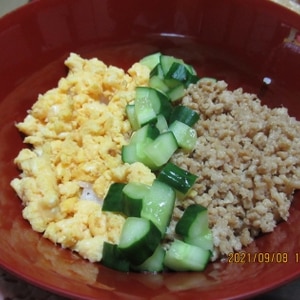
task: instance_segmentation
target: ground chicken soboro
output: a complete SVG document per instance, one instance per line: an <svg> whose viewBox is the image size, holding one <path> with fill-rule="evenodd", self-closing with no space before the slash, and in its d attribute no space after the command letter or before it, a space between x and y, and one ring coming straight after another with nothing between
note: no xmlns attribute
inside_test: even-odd
<svg viewBox="0 0 300 300"><path fill-rule="evenodd" d="M179 152L174 155L173 162L199 176L194 189L186 200L177 203L175 220L182 214L181 209L186 207L192 203L198 203L208 207L210 225L212 229L216 251L214 259L224 254L237 250L248 244L261 232L272 232L279 220L287 220L294 190L300 188L300 122L289 116L286 108L278 108L272 109L262 105L255 95L246 93L241 88L234 91L227 90L227 84L223 81L202 80L196 85L191 85L181 103L200 113L200 119L196 126L198 137L196 148L192 155Z"/></svg>

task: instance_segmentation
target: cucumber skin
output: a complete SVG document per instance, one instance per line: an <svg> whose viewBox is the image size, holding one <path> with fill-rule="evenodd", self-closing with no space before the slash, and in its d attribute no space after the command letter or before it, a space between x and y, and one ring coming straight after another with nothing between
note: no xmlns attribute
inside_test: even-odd
<svg viewBox="0 0 300 300"><path fill-rule="evenodd" d="M185 170L170 162L168 162L161 170L159 174L158 175L157 179L167 184L175 189L179 192L183 194L186 194L191 188L197 179L197 176Z"/></svg>
<svg viewBox="0 0 300 300"><path fill-rule="evenodd" d="M214 244L213 243L213 239L212 232L209 228L207 231L208 232L201 235L192 237L188 237L184 238L184 242L185 242L189 244L197 246L203 249L213 251Z"/></svg>
<svg viewBox="0 0 300 300"><path fill-rule="evenodd" d="M175 239L172 243L170 247L166 252L164 264L168 269L175 271L203 271L208 263L210 259L211 255L211 251L202 249L202 248L192 245L186 243L180 240Z"/></svg>
<svg viewBox="0 0 300 300"><path fill-rule="evenodd" d="M189 206L188 206L184 212L182 216L177 223L175 228L175 232L180 235L184 237L187 237L192 238L196 236L201 234L201 232L207 231L208 227L208 220L207 223L207 227L205 228L199 228L199 232L196 234L190 232L190 230L199 215L203 213L207 213L207 208L204 207L198 204L193 204Z"/></svg>
<svg viewBox="0 0 300 300"><path fill-rule="evenodd" d="M156 124L146 124L133 133L130 138L130 144L135 143L141 142L145 142L147 138L153 140L158 137L160 133L159 129L154 125Z"/></svg>
<svg viewBox="0 0 300 300"><path fill-rule="evenodd" d="M136 149L136 145L134 144L129 144L127 145L123 145L121 151L121 158L124 163L132 164L138 161L138 158Z"/></svg>
<svg viewBox="0 0 300 300"><path fill-rule="evenodd" d="M151 261L155 255L156 251L160 251L160 257L164 261L166 252L160 245L162 235L162 231L156 226L154 222L149 219L150 228L146 237L143 237L139 240L135 242L128 247L119 247L116 245L111 249L115 254L117 260L121 259L122 266L120 270L126 272L130 269L141 271L160 272L164 269L162 262L161 266L155 261ZM169 57L165 56L166 59L175 60L172 62L178 65L174 67L175 73L171 70L168 75L165 67L165 76L167 77L161 78L166 80L170 79L179 82L186 87L191 83L196 83L199 79L191 66L184 64L183 61L173 57ZM159 53L155 53L154 55L150 55L140 62L149 67L151 72L154 73L154 68L157 68L157 72L156 76L160 78L159 69L161 66L161 58L163 55ZM180 271L201 271L205 266L209 258L208 252L203 252L208 257L206 262L202 262L204 266L192 266L189 261L183 262L184 266L175 267L175 268L170 267L171 270ZM156 114L160 113L170 120L170 116L173 109L169 102L164 103L162 100L161 104L162 109L157 109ZM137 125L135 119L133 123L135 128L140 128L148 124L154 125L158 120L154 116L148 120L142 121ZM186 244L186 248L190 247L194 249L201 248L194 245L189 244L184 241L178 241L180 243ZM165 91L168 97L172 95L173 90L171 89ZM133 215L140 218L141 212L134 213ZM157 247L153 251L153 242L157 243ZM178 96L176 91L176 97L170 100L176 101ZM158 238L157 232L160 231L160 238ZM119 261L114 268L117 270ZM140 204L139 207L136 211L141 211ZM177 85L172 88L179 88L179 86ZM107 263L113 265L113 261ZM173 209L176 201L174 199ZM153 167L159 168L162 165ZM202 249L198 252L205 251L205 250ZM154 269L152 269L152 264L154 264ZM181 92L180 97L184 96ZM177 243L176 239L173 244ZM161 107L157 105L156 107ZM171 214L169 220L170 222ZM188 238L187 240L192 240ZM150 256L148 255L152 252Z"/></svg>
<svg viewBox="0 0 300 300"><path fill-rule="evenodd" d="M146 56L141 59L140 59L139 63L146 66L151 70L160 62L160 56L163 55L159 52L155 52L155 53L150 54Z"/></svg>
<svg viewBox="0 0 300 300"><path fill-rule="evenodd" d="M164 235L171 219L172 214L174 209L176 196L175 190L166 184L156 179L153 183L148 194L147 194L143 200L143 207L141 212L141 216L152 221L157 227L160 231L162 236Z"/></svg>
<svg viewBox="0 0 300 300"><path fill-rule="evenodd" d="M153 162L155 166L160 167L166 163L168 161L178 148L177 140L176 139L172 131L167 131L163 133L162 133L151 143L145 147L145 153L148 158Z"/></svg>
<svg viewBox="0 0 300 300"><path fill-rule="evenodd" d="M153 273L162 272L164 269L164 260L166 251L165 251L161 245L159 245L154 252L152 256L151 256L147 259L140 265L136 266L131 265L131 267L134 271L143 272L149 272Z"/></svg>
<svg viewBox="0 0 300 300"><path fill-rule="evenodd" d="M182 122L176 120L169 126L169 130L172 131L177 141L179 147L183 149L183 150L187 152L191 152L194 150L197 140L197 134L196 130L187 125Z"/></svg>
<svg viewBox="0 0 300 300"><path fill-rule="evenodd" d="M124 198L124 211L127 216L132 217L140 217L143 204L143 197L147 194L145 193L149 192L150 186L149 186L145 184L134 182L133 182L126 184L123 190Z"/></svg>
<svg viewBox="0 0 300 300"><path fill-rule="evenodd" d="M176 120L186 124L187 125L191 127L200 119L200 115L195 111L191 109L188 107L181 105L174 107L174 109L172 111L169 121L170 124L174 122Z"/></svg>
<svg viewBox="0 0 300 300"><path fill-rule="evenodd" d="M134 130L138 130L139 126L135 113L135 105L133 104L127 104L126 109L125 107L127 117L131 126L132 129Z"/></svg>
<svg viewBox="0 0 300 300"><path fill-rule="evenodd" d="M118 213L122 213L124 212L123 207L123 193L122 191L126 184L124 183L112 183L104 199L102 207L102 211L108 211Z"/></svg>
<svg viewBox="0 0 300 300"><path fill-rule="evenodd" d="M127 196L125 196L124 199L124 212L127 216L132 217L140 217L141 215L142 206L143 202L142 199L136 199L130 198Z"/></svg>
<svg viewBox="0 0 300 300"><path fill-rule="evenodd" d="M119 271L125 272L129 272L130 270L130 264L128 260L124 258L120 251L119 250L117 245L106 242L104 242L103 247L103 254L101 262L103 265L109 268Z"/></svg>
<svg viewBox="0 0 300 300"><path fill-rule="evenodd" d="M140 265L148 258L152 255L159 244L161 240L161 232L152 221L144 218L128 217L126 220L121 234L120 241L118 248L122 254L131 264L136 265ZM129 245L122 245L122 234L132 234L132 232L124 232L129 230L126 227L126 223L131 219L139 219L139 221L143 220L149 222L149 230L145 235L140 237L137 241L133 242ZM138 221L137 224L138 226Z"/></svg>

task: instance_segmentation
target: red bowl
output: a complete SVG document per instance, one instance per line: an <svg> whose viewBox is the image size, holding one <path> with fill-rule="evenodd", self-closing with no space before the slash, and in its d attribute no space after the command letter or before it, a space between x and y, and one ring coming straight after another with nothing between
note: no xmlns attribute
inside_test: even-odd
<svg viewBox="0 0 300 300"><path fill-rule="evenodd" d="M245 91L257 93L264 103L272 107L284 105L288 108L290 114L300 120L300 16L285 8L266 0L191 0L185 1L163 0L142 1L134 0L38 0L0 19L0 76L1 80L0 99L0 161L1 181L0 206L1 266L15 275L39 287L73 299L179 299L187 297L209 299L240 298L253 296L281 285L300 275L300 194L296 192L288 221L280 223L273 233L262 236L244 250L248 253L257 253L257 263L211 263L203 273L126 274L108 269L98 264L89 263L70 251L60 248L33 231L21 214L21 202L9 185L11 179L19 174L12 161L22 147L22 139L13 124L22 120L38 95L57 85L57 81L67 73L63 63L70 52L76 52L86 58L97 57L106 63L125 68L149 53L157 51L178 56L195 66L200 76L213 77L226 80L230 88L243 87ZM276 253L276 262L267 263L265 259L258 258L269 253ZM264 77L271 78L271 84L267 86L263 84Z"/></svg>

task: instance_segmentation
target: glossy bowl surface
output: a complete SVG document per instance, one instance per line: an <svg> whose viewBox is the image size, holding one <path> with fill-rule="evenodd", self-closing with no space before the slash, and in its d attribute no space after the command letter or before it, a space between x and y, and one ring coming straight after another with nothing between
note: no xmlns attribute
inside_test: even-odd
<svg viewBox="0 0 300 300"><path fill-rule="evenodd" d="M12 161L22 146L22 139L13 124L23 119L27 111L36 100L38 95L57 85L57 80L67 74L63 62L70 52L76 52L86 58L97 57L108 64L113 64L126 69L133 63L149 53L157 51L181 57L195 66L200 75L227 80L230 88L243 87L245 91L257 93L264 103L272 107L285 105L291 114L300 120L300 16L278 5L266 0L153 0L144 2L136 0L37 0L0 19L0 76L1 80L0 97L0 170L1 174L0 213L0 224L1 248L0 265L10 272L35 285L61 295L75 299L179 299L189 297L193 299L233 299L253 296L287 282L300 275L300 194L296 192L288 221L280 224L273 233L260 237L246 249L246 253L257 253L258 261L254 263L211 263L203 273L125 274L110 270L98 264L91 264L69 251L57 247L37 233L32 231L29 225L21 216L21 203L9 185L10 180L19 174ZM258 257L267 253L276 253L276 262L261 262ZM264 78L272 79L268 86L263 83Z"/></svg>

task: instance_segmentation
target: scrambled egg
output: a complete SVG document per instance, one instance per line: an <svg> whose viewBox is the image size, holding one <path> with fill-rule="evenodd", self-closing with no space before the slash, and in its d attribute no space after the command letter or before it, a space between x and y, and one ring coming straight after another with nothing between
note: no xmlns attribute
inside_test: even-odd
<svg viewBox="0 0 300 300"><path fill-rule="evenodd" d="M58 86L39 96L36 103L32 106L23 122L16 124L17 128L26 135L24 142L33 146L22 149L14 161L21 171L20 177L12 180L11 185L21 199L24 206L23 217L28 220L34 230L42 233L47 238L63 247L76 251L83 257L92 262L100 261L102 257L103 241L118 243L122 227L125 220L122 215L101 211L102 202L112 182L142 182L150 185L156 176L146 167L142 163L124 164L121 159L121 146L127 143L131 132L131 128L125 113L125 106L135 98L135 86L144 86L148 84L149 76L149 69L138 63L134 64L127 73L122 69L112 66L107 66L101 61L95 58L89 60L81 58L78 54L71 53L64 64L70 69L67 76L59 80ZM90 185L91 192L95 194L94 200L84 196L83 189L85 185Z"/></svg>

